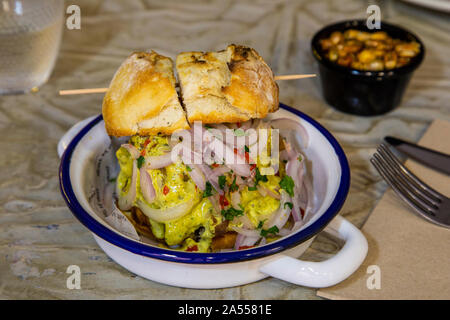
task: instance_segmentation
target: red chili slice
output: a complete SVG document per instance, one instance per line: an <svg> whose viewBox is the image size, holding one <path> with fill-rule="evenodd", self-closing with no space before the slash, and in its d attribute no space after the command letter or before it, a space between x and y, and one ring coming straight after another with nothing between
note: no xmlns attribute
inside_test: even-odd
<svg viewBox="0 0 450 320"><path fill-rule="evenodd" d="M166 184L163 189L163 194L166 195L168 194L170 190L168 186Z"/></svg>
<svg viewBox="0 0 450 320"><path fill-rule="evenodd" d="M195 245L191 247L189 247L185 250L188 252L198 251L198 247L199 246Z"/></svg>
<svg viewBox="0 0 450 320"><path fill-rule="evenodd" d="M254 170L256 168L256 164L251 164L250 167L251 170Z"/></svg>
<svg viewBox="0 0 450 320"><path fill-rule="evenodd" d="M215 163L214 162L211 166L215 168L219 167L219 164Z"/></svg>
<svg viewBox="0 0 450 320"><path fill-rule="evenodd" d="M245 159L248 164L249 162L249 153L247 152L245 152Z"/></svg>
<svg viewBox="0 0 450 320"><path fill-rule="evenodd" d="M229 205L229 203L225 196L224 195L220 195L219 198L219 202L222 208Z"/></svg>
<svg viewBox="0 0 450 320"><path fill-rule="evenodd" d="M241 246L237 249L240 250L247 249L255 247L256 246Z"/></svg>
<svg viewBox="0 0 450 320"><path fill-rule="evenodd" d="M303 219L305 211L301 208L300 209L300 213Z"/></svg>

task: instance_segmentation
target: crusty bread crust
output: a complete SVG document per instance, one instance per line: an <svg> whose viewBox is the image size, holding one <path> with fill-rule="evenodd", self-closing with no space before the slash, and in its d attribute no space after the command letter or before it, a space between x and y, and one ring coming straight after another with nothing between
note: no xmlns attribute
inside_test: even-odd
<svg viewBox="0 0 450 320"><path fill-rule="evenodd" d="M231 45L226 49L218 52L185 52L177 55L176 66L179 78L183 101L189 122L198 121L205 123L240 122L255 118L263 118L270 112L277 111L279 102L278 93L279 89L276 83L271 69L254 49L245 46Z"/></svg>
<svg viewBox="0 0 450 320"><path fill-rule="evenodd" d="M171 59L158 54L154 50L150 53L144 52L136 52L130 55L121 65L114 76L107 92L104 97L102 111L107 132L111 136L147 135L160 133L170 134L177 130L189 128L184 112L179 101L175 86L175 78L173 72L173 64Z"/></svg>

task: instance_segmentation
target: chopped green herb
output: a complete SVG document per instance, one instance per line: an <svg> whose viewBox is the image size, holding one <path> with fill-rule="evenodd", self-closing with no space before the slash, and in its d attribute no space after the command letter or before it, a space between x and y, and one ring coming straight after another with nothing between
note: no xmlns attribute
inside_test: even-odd
<svg viewBox="0 0 450 320"><path fill-rule="evenodd" d="M212 196L213 187L212 186L210 182L206 182L205 187L205 189L203 193L203 198L209 197Z"/></svg>
<svg viewBox="0 0 450 320"><path fill-rule="evenodd" d="M139 169L142 167L145 162L145 158L141 155L137 160L137 165Z"/></svg>
<svg viewBox="0 0 450 320"><path fill-rule="evenodd" d="M226 220L232 221L235 217L240 216L242 216L244 212L243 210L239 210L232 207L231 207L226 210L224 209L221 210L221 214L223 215Z"/></svg>
<svg viewBox="0 0 450 320"><path fill-rule="evenodd" d="M294 182L292 178L290 176L286 175L285 175L279 184L282 189L284 189L292 198L294 195Z"/></svg>
<svg viewBox="0 0 450 320"><path fill-rule="evenodd" d="M260 221L257 227L257 229L262 229L262 228L264 224L264 222L268 219L263 219L265 220Z"/></svg>
<svg viewBox="0 0 450 320"><path fill-rule="evenodd" d="M297 158L298 161L301 162L303 161L301 160L303 160L301 155L300 154Z"/></svg>
<svg viewBox="0 0 450 320"><path fill-rule="evenodd" d="M235 176L233 181L231 185L230 186L230 191L233 192L237 191L239 188L236 183L236 176Z"/></svg>
<svg viewBox="0 0 450 320"><path fill-rule="evenodd" d="M293 208L293 204L290 202L285 202L284 207L285 208L286 208L286 204L291 210Z"/></svg>
<svg viewBox="0 0 450 320"><path fill-rule="evenodd" d="M248 146L246 144L244 147L245 152L248 152L249 154L250 151Z"/></svg>
<svg viewBox="0 0 450 320"><path fill-rule="evenodd" d="M226 177L223 175L222 175L218 177L218 182L221 189L224 189L226 182Z"/></svg>
<svg viewBox="0 0 450 320"><path fill-rule="evenodd" d="M186 165L186 168L188 172L191 172L192 171L192 167L191 169L190 167Z"/></svg>
<svg viewBox="0 0 450 320"><path fill-rule="evenodd" d="M248 190L251 191L256 191L257 189L257 187L255 186L251 187L248 187Z"/></svg>
<svg viewBox="0 0 450 320"><path fill-rule="evenodd" d="M277 226L272 226L271 228L267 229L263 229L260 231L260 235L264 237L266 237L270 234L275 235L279 232L279 230Z"/></svg>
<svg viewBox="0 0 450 320"><path fill-rule="evenodd" d="M267 182L268 180L267 176L263 175L262 176L258 168L256 168L255 181L255 188L256 186L259 182L260 181Z"/></svg>
<svg viewBox="0 0 450 320"><path fill-rule="evenodd" d="M113 178L109 179L109 183L110 182L113 183L111 182L116 182L117 178L116 176L115 178Z"/></svg>

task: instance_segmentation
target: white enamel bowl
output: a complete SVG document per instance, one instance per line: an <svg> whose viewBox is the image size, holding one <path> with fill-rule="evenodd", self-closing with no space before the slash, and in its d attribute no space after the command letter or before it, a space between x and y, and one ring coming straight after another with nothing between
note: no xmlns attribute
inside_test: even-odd
<svg viewBox="0 0 450 320"><path fill-rule="evenodd" d="M61 156L60 175L60 185L62 194L68 206L78 220L92 232L96 241L106 254L123 267L144 278L174 286L190 288L222 288L246 284L271 276L296 284L311 287L328 287L340 282L352 274L362 264L367 252L367 241L359 230L345 219L337 215L347 196L350 180L350 173L346 157L340 146L330 133L318 123L306 115L290 107L280 104L280 110L268 117L269 119L287 117L299 121L306 129L310 138L309 147L304 151L312 178L315 197L314 201L315 213L312 219L299 231L263 246L237 251L218 253L202 253L182 252L160 248L131 239L115 230L105 222L103 217L95 211L88 201L89 188L92 188L95 169L95 156L110 144L101 116L89 118L73 126L61 140L58 146L58 152ZM323 230L343 239L345 244L336 255L326 261L316 262L297 260L310 245L317 234Z"/></svg>

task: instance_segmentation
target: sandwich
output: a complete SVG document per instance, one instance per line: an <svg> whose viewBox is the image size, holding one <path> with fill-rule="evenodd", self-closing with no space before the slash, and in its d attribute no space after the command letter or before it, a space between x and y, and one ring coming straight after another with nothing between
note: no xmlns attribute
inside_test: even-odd
<svg viewBox="0 0 450 320"><path fill-rule="evenodd" d="M272 241L299 228L310 205L308 198L309 189L305 180L305 159L294 139L288 134L278 137L278 127L290 130L305 130L296 122L287 118L264 122L265 117L279 108L279 91L271 69L253 48L230 44L225 50L214 52L182 52L175 58L179 85L178 89L172 60L155 52L135 52L124 61L115 74L104 98L102 110L107 133L114 137L129 136L129 141L115 152L121 169L116 181L117 205L141 235L154 241L162 247L191 252L208 252L245 249ZM279 157L270 157L275 152Z"/></svg>

